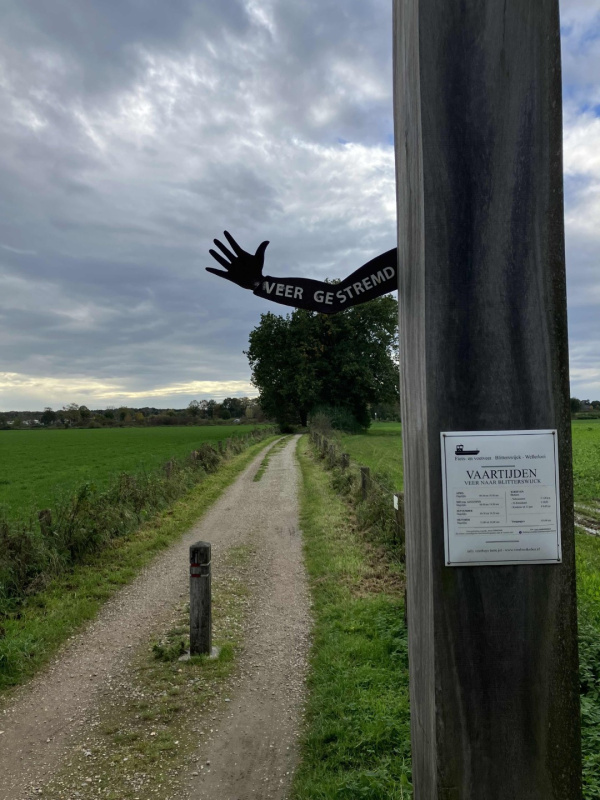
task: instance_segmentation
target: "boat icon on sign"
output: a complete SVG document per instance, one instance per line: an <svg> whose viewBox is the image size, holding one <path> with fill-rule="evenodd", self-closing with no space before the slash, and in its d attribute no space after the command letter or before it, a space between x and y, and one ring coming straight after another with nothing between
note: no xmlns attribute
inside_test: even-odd
<svg viewBox="0 0 600 800"><path fill-rule="evenodd" d="M462 444L458 444L455 451L455 455L459 456L462 455L475 455L479 454L480 450L464 450L464 446Z"/></svg>

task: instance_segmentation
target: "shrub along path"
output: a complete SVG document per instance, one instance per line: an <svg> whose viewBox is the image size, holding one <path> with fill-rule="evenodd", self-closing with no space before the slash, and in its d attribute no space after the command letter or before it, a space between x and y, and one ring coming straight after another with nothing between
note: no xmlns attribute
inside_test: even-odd
<svg viewBox="0 0 600 800"><path fill-rule="evenodd" d="M226 570L227 553L248 546L253 552L242 669L228 699L212 707L211 736L196 737L194 761L202 760L207 769L195 769L179 781L178 797L211 798L280 798L285 795L296 761L296 739L304 694L304 680L309 628L309 606L298 526L296 436L272 456L261 480L253 480L262 460L260 455L183 539L158 558L138 579L108 602L97 619L82 635L75 637L52 666L19 692L12 703L0 716L0 800L19 800L36 796L67 797L120 797L161 796L158 781L144 788L140 767L136 774L137 788L121 792L113 783L124 779L116 767L102 772L98 764L84 774L76 764L72 775L64 765L77 751L92 757L87 744L120 687L127 686L136 652L147 648L151 635L163 630L188 592L188 547L201 538L213 543L213 583L217 585ZM184 664L173 672L186 673ZM180 720L183 738L186 719ZM52 778L60 774L59 784Z"/></svg>

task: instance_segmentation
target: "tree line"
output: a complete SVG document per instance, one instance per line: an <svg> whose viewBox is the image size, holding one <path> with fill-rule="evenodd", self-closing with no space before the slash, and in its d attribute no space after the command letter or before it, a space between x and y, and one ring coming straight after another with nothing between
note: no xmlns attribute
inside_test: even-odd
<svg viewBox="0 0 600 800"><path fill-rule="evenodd" d="M575 416L580 414L584 414L588 416L597 414L600 415L600 401L598 400L590 401L589 399L581 400L575 397L570 397L570 404L571 414Z"/></svg>
<svg viewBox="0 0 600 800"><path fill-rule="evenodd" d="M266 416L255 398L241 397L243 398L226 398L220 402L213 400L192 400L185 409L163 409L151 407L136 408L124 406L90 410L87 406L72 403L55 410L48 406L42 411L0 412L0 428L12 429L38 427L51 428L94 428L105 427L210 424L235 420L254 423L266 421Z"/></svg>

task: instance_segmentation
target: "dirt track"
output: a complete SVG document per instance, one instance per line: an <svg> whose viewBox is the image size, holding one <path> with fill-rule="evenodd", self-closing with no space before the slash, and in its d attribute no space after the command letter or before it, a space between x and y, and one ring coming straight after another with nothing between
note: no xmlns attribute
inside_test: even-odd
<svg viewBox="0 0 600 800"><path fill-rule="evenodd" d="M242 677L212 739L199 745L201 756L211 767L190 780L180 797L198 800L245 800L249 798L285 798L296 761L296 734L301 717L309 627L309 601L303 567L297 503L298 475L294 437L271 461L260 482L252 481L263 456L262 452L197 525L124 590L107 603L97 620L66 646L50 668L19 692L13 703L0 717L0 800L23 800L37 795L79 743L103 696L126 674L134 652L169 615L188 589L188 547L200 538L213 543L213 580L217 581L223 555L229 547L244 544L249 538L258 550L257 572L252 582L256 595L242 662Z"/></svg>

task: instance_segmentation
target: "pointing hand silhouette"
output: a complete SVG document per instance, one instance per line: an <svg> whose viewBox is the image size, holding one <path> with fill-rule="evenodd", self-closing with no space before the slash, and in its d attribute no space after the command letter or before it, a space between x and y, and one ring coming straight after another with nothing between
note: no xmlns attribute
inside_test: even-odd
<svg viewBox="0 0 600 800"><path fill-rule="evenodd" d="M233 282L241 287L253 290L257 288L262 279L262 272L264 261L264 254L269 242L264 240L258 247L254 255L243 250L228 232L224 230L224 235L230 245L231 251L220 241L215 238L214 242L221 252L210 249L209 251L212 256L226 271L219 270L214 268L206 268L207 271Z"/></svg>

